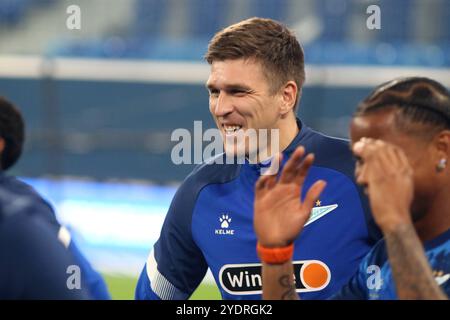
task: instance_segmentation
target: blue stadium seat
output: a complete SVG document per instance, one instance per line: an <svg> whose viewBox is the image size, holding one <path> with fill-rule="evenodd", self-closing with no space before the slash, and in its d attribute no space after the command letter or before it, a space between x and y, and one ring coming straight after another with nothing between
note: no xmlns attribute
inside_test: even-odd
<svg viewBox="0 0 450 320"><path fill-rule="evenodd" d="M0 0L0 23L8 25L15 25L19 23L26 13L27 7L30 3L30 0Z"/></svg>
<svg viewBox="0 0 450 320"><path fill-rule="evenodd" d="M442 14L441 23L443 24L440 29L441 29L441 36L439 40L440 41L445 44L450 45L450 1L446 1L444 0L442 3L442 8L441 12ZM450 56L448 53L447 55L450 60Z"/></svg>
<svg viewBox="0 0 450 320"><path fill-rule="evenodd" d="M280 21L285 21L285 19L289 10L289 1L285 0L251 0L251 7L254 8L254 15L256 16L269 18L274 19Z"/></svg>
<svg viewBox="0 0 450 320"><path fill-rule="evenodd" d="M167 0L137 0L135 4L135 19L134 24L131 29L135 36L153 36L162 34L163 30L163 24L165 20L167 7Z"/></svg>
<svg viewBox="0 0 450 320"><path fill-rule="evenodd" d="M19 24L23 19L25 19L28 12L33 9L39 9L54 4L57 0L0 0L0 25L2 24L10 26L14 26Z"/></svg>
<svg viewBox="0 0 450 320"><path fill-rule="evenodd" d="M378 36L366 43L354 43L349 41L351 17L355 10L361 10L361 6L356 7L354 0L314 0L315 12L322 21L324 30L319 39L305 46L307 62L321 64L353 64L398 65L450 66L450 0L441 0L442 7L440 20L443 24L439 36L440 41L434 44L424 44L414 43L413 26L416 6L408 5L410 0L398 0L394 1L380 0L378 4L382 10L382 30L377 31ZM168 37L165 29L167 13L175 3L164 0L136 0L135 20L130 28L130 32L122 37L109 37L98 41L64 42L54 45L48 50L49 54L72 56L145 59L190 60L200 61L206 49L208 41L213 34L229 23L232 2L228 0L185 0L188 6L187 16L190 18L183 37L174 39ZM268 17L285 22L290 13L291 0L247 0L241 17L258 16ZM6 0L0 0L0 5L11 2ZM35 0L39 1L55 1L53 0Z"/></svg>
<svg viewBox="0 0 450 320"><path fill-rule="evenodd" d="M414 23L413 7L410 0L380 0L378 4L381 9L381 15L382 27L378 34L380 35L378 40L385 42L406 42L411 40L413 36L413 32L414 28L412 27Z"/></svg>
<svg viewBox="0 0 450 320"><path fill-rule="evenodd" d="M206 37L210 37L219 30L226 26L226 19L230 1L226 0L190 0L189 3L190 8L189 9L191 20L191 36Z"/></svg>
<svg viewBox="0 0 450 320"><path fill-rule="evenodd" d="M324 27L323 32L320 39L326 41L343 41L347 37L347 33L350 13L350 9L351 1L349 0L316 0L315 3L316 12L321 19Z"/></svg>

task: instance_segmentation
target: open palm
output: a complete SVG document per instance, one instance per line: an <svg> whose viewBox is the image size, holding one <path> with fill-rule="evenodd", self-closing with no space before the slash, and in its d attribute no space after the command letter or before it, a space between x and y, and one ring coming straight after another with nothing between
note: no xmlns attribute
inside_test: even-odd
<svg viewBox="0 0 450 320"><path fill-rule="evenodd" d="M299 147L294 152L284 167L278 180L276 175L265 175L260 177L256 184L255 191L254 216L254 226L257 237L260 244L266 247L283 247L288 245L294 241L298 236L309 217L315 201L320 195L326 184L324 181L320 180L314 183L308 191L303 202L300 199L303 184L309 170L314 160L314 155L310 154L303 158L305 151L303 147ZM281 154L275 161L281 162Z"/></svg>

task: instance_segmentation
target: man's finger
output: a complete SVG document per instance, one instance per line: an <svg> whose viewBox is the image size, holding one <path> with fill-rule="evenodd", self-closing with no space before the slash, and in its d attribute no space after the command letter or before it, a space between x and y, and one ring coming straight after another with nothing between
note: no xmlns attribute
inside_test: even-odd
<svg viewBox="0 0 450 320"><path fill-rule="evenodd" d="M397 147L394 151L395 154L398 162L398 167L402 169L400 170L405 170L405 174L409 174L412 175L413 173L413 171L409 161L405 153L402 149L398 148Z"/></svg>
<svg viewBox="0 0 450 320"><path fill-rule="evenodd" d="M281 184L282 183L289 183L295 178L297 169L305 152L305 150L303 146L299 146L293 153L285 165L283 169L279 180Z"/></svg>
<svg viewBox="0 0 450 320"><path fill-rule="evenodd" d="M395 171L399 170L402 166L401 161L398 155L398 147L380 140L365 138L363 138L354 145L354 153L363 159L366 173L367 183L369 183L382 177L391 174Z"/></svg>
<svg viewBox="0 0 450 320"><path fill-rule="evenodd" d="M382 141L365 138L362 138L362 139L355 143L352 149L353 149L353 153L364 160L367 160L371 158L381 149L383 145Z"/></svg>
<svg viewBox="0 0 450 320"><path fill-rule="evenodd" d="M302 204L305 210L311 211L316 201L320 196L326 186L326 182L323 180L318 180L312 185L308 191Z"/></svg>
<svg viewBox="0 0 450 320"><path fill-rule="evenodd" d="M296 184L302 187L302 186L307 175L314 161L314 154L308 154L304 159L299 166L296 171L296 175L294 180Z"/></svg>
<svg viewBox="0 0 450 320"><path fill-rule="evenodd" d="M266 175L262 176L260 176L260 177L257 181L255 185L255 190L256 192L260 192L267 187L266 186L266 185L268 181L272 176Z"/></svg>

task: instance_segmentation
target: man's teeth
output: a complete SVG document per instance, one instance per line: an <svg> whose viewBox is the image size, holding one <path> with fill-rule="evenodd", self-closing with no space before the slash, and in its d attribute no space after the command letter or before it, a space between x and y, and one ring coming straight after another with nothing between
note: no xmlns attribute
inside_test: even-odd
<svg viewBox="0 0 450 320"><path fill-rule="evenodd" d="M224 128L227 134L231 134L237 131L243 127L241 126L224 126Z"/></svg>

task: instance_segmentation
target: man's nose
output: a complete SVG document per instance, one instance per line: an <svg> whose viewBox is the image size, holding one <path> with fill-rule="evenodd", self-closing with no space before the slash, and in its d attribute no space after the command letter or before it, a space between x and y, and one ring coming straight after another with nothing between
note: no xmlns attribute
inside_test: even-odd
<svg viewBox="0 0 450 320"><path fill-rule="evenodd" d="M227 97L226 93L221 92L215 102L215 106L213 106L213 108L215 116L224 116L232 112L234 108L230 98L228 97Z"/></svg>

